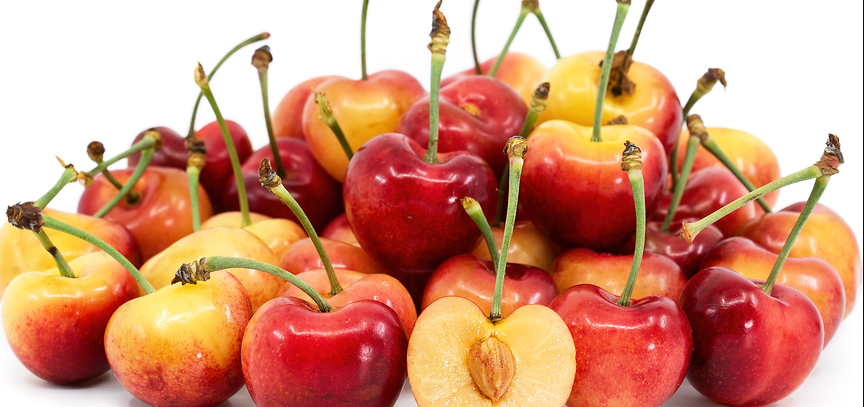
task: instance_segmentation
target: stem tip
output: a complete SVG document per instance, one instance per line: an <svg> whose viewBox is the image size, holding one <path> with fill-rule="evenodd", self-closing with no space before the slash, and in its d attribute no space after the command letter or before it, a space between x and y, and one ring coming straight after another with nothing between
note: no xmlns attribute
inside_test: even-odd
<svg viewBox="0 0 864 407"><path fill-rule="evenodd" d="M19 229L32 231L37 233L41 232L43 225L44 227L43 213L42 209L33 202L25 202L6 207L7 222Z"/></svg>
<svg viewBox="0 0 864 407"><path fill-rule="evenodd" d="M439 0L433 12L433 18L432 29L430 33L431 40L427 48L433 53L446 54L446 50L451 32L445 16L439 9L442 4L442 0Z"/></svg>
<svg viewBox="0 0 864 407"><path fill-rule="evenodd" d="M839 138L835 135L830 133L822 156L820 159L815 165L821 169L824 175L833 175L839 172L839 165L845 162L840 146Z"/></svg>
<svg viewBox="0 0 864 407"><path fill-rule="evenodd" d="M209 89L209 81L203 67L199 62L196 68L195 67L194 77L196 84L202 89Z"/></svg>
<svg viewBox="0 0 864 407"><path fill-rule="evenodd" d="M609 125L625 125L629 124L628 120L627 120L626 116L622 115L620 115L615 118L611 120L606 124Z"/></svg>
<svg viewBox="0 0 864 407"><path fill-rule="evenodd" d="M641 148L636 145L628 140L624 142L625 148L622 153L622 171L628 171L632 169L642 169L642 152Z"/></svg>
<svg viewBox="0 0 864 407"><path fill-rule="evenodd" d="M516 136L509 138L505 146L504 153L509 157L514 157L524 158L524 157L528 150L528 145L524 137Z"/></svg>
<svg viewBox="0 0 864 407"><path fill-rule="evenodd" d="M105 150L104 144L98 141L94 141L89 143L87 147L87 153L89 158L96 163L100 163L103 159L104 154Z"/></svg>
<svg viewBox="0 0 864 407"><path fill-rule="evenodd" d="M263 159L259 166L258 172L261 185L269 190L277 187L281 185L282 181L278 174L273 170L269 157Z"/></svg>
<svg viewBox="0 0 864 407"><path fill-rule="evenodd" d="M272 54L269 46L265 45L257 49L254 53L251 62L252 65L257 68L259 73L267 72L269 65L273 59Z"/></svg>
<svg viewBox="0 0 864 407"><path fill-rule="evenodd" d="M181 265L171 282L172 285L179 282L183 285L190 284L197 285L197 281L206 281L210 279L210 272L206 271L204 265L207 258L203 257L200 259Z"/></svg>

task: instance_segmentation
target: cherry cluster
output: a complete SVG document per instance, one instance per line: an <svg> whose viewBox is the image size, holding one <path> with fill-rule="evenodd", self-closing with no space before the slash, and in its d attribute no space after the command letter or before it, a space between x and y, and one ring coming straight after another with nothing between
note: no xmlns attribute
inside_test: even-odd
<svg viewBox="0 0 864 407"><path fill-rule="evenodd" d="M608 50L561 57L537 1L525 0L510 38L499 56L442 80L451 32L440 1L432 11L430 93L413 76L397 70L366 74L364 53L362 79L326 76L309 79L289 90L270 115L267 72L274 55L266 44L253 52L270 144L256 150L240 124L224 119L209 83L225 60L270 36L264 32L239 43L208 73L199 63L193 77L200 90L186 135L158 126L139 132L128 149L110 158L98 140L86 146L94 167L87 172L63 161L59 180L39 199L10 205L0 233L0 282L3 326L14 354L36 376L61 386L85 382L110 370L135 398L156 406L217 405L245 386L257 406L394 406L407 376L418 406L480 405L533 406L659 406L673 396L685 378L710 400L729 405L766 405L784 398L802 384L854 304L862 275L861 257L850 226L818 199L844 162L840 139L832 133L812 164L783 178L772 150L755 136L740 130L708 127L692 109L719 84L727 86L723 69L708 69L684 105L668 79L656 69L632 58L653 2L648 0L629 48L614 52L631 2L619 0ZM507 50L527 16L537 16L559 61L550 70L530 56ZM775 212L778 188L814 179L808 200ZM52 210L49 203L72 182L85 186L76 214ZM196 116L201 103L209 105L217 120L196 129ZM129 168L108 170L125 158Z"/></svg>

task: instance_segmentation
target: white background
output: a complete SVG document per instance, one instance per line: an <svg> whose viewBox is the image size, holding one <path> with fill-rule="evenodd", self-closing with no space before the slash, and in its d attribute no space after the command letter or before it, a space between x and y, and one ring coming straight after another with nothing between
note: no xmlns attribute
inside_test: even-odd
<svg viewBox="0 0 864 407"><path fill-rule="evenodd" d="M0 205L39 198L61 174L54 153L83 170L93 167L85 155L86 144L95 139L105 143L108 157L128 147L136 133L146 128L165 124L184 136L197 89L192 72L199 60L208 72L226 51L242 40L265 30L273 34L268 43L275 57L270 69L271 108L295 84L315 76L333 73L359 79L359 28L361 1L320 0L268 2L85 2L4 2L0 7L0 123L2 128ZM854 229L860 246L862 231L862 20L862 2L764 2L742 1L706 2L660 0L655 4L634 57L659 69L669 77L684 102L707 67L722 67L727 73L729 89L718 87L694 108L709 126L740 128L765 139L778 155L783 175L817 161L828 132L840 135L847 163L833 179L822 201L840 213ZM428 88L429 54L426 48L434 1L371 0L367 36L368 72L400 68L414 75ZM779 406L862 405L862 310L858 303L852 315L842 324L807 382ZM144 405L120 387L109 373L76 389L58 388L38 379L24 369L0 339L0 405L89 406ZM613 0L581 2L547 0L541 3L562 55L605 48L616 8ZM258 44L238 52L210 83L224 115L246 127L256 149L266 143L257 75L248 59ZM519 1L483 0L478 19L478 48L482 61L499 53L518 15ZM469 36L472 1L449 0L442 7L453 31L444 76L472 67ZM510 50L530 53L550 67L555 58L536 19L529 15ZM713 405L685 383L668 405ZM54 208L75 211L82 187L72 184L52 204ZM624 27L618 49L627 48L644 2L636 0ZM811 183L784 189L776 208L806 199ZM252 406L245 390L224 405ZM214 119L205 102L201 108L198 127ZM414 406L412 398L406 393L397 406Z"/></svg>

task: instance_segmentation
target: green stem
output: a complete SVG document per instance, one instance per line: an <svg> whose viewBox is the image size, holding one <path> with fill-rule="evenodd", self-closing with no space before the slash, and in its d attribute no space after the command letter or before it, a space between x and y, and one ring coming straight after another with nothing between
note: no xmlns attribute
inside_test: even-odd
<svg viewBox="0 0 864 407"><path fill-rule="evenodd" d="M153 148L148 148L143 151L139 161L134 171L123 187L100 209L92 216L99 218L102 218L116 206L120 201L124 199L144 173L146 169L153 157L154 152Z"/></svg>
<svg viewBox="0 0 864 407"><path fill-rule="evenodd" d="M691 110L695 105L698 100L702 98L705 94L699 91L698 87L696 90L694 90L683 109L683 116L686 121L687 116L688 117Z"/></svg>
<svg viewBox="0 0 864 407"><path fill-rule="evenodd" d="M500 254L496 268L496 281L492 305L489 319L494 322L501 320L501 302L503 291L503 287L508 254L514 226L518 200L520 180L524 161L524 155L527 151L527 145L523 139L519 137L513 137L508 143L507 153L509 158L509 166L510 170L509 177L508 208Z"/></svg>
<svg viewBox="0 0 864 407"><path fill-rule="evenodd" d="M757 198L781 188L796 183L819 177L823 175L822 171L817 165L812 165L807 168L774 181L754 190L719 209L713 213L698 221L693 223L684 223L682 226L682 237L691 242L702 230L730 213L751 202Z"/></svg>
<svg viewBox="0 0 864 407"><path fill-rule="evenodd" d="M749 191L753 191L755 187L751 181L744 175L738 167L725 153L719 146L713 138L710 135L703 140L702 141L702 145L727 167ZM764 199L760 197L756 201L766 213L771 213L771 208Z"/></svg>
<svg viewBox="0 0 864 407"><path fill-rule="evenodd" d="M831 175L822 175L816 179L810 195L790 233L778 257L768 278L761 288L766 293L770 295L777 277L803 227L825 190L830 180Z"/></svg>
<svg viewBox="0 0 864 407"><path fill-rule="evenodd" d="M295 286L308 295L317 304L319 311L324 313L329 312L333 309L321 295L305 282L294 275L278 267L259 261L241 258L213 256L215 257L205 257L203 264L204 270L208 272L212 272L234 268L253 269L268 273L277 277L281 278Z"/></svg>
<svg viewBox="0 0 864 407"><path fill-rule="evenodd" d="M75 180L78 174L72 165L66 165L60 178L54 186L34 203L37 206L44 209L56 195L67 185Z"/></svg>
<svg viewBox="0 0 864 407"><path fill-rule="evenodd" d="M51 241L44 230L37 232L33 232L43 247L53 258L59 270L61 276L68 278L75 278L76 276L62 254Z"/></svg>
<svg viewBox="0 0 864 407"><path fill-rule="evenodd" d="M636 30L629 49L627 50L628 55L632 57L638 43L645 22L648 14L655 0L647 0L642 13Z"/></svg>
<svg viewBox="0 0 864 407"><path fill-rule="evenodd" d="M446 58L444 54L438 53L432 53L431 74L430 103L430 129L428 149L424 159L427 163L438 164L438 156L437 152L438 146L439 120L439 103L440 83L441 75Z"/></svg>
<svg viewBox="0 0 864 407"><path fill-rule="evenodd" d="M631 298L641 264L643 256L645 241L646 215L644 185L641 165L637 168L632 168L628 170L628 177L630 181L636 212L637 229L636 230L636 242L633 260L627 282L623 291L617 303L620 306L630 306L631 302Z"/></svg>
<svg viewBox="0 0 864 407"><path fill-rule="evenodd" d="M278 147L272 125L269 107L268 84L268 76L266 71L264 72L259 72L259 80L261 88L263 102L265 122L266 124L271 152L274 158L276 172L281 177L285 177L286 174L282 159L279 153Z"/></svg>
<svg viewBox="0 0 864 407"><path fill-rule="evenodd" d="M270 189L281 201L287 205L298 219L312 242L321 259L327 274L331 289L327 296L333 297L344 289L340 284L333 268L330 260L316 232L309 219L296 201L280 182L276 186Z"/></svg>
<svg viewBox="0 0 864 407"><path fill-rule="evenodd" d="M155 138L146 136L141 140L134 144L128 149L109 159L101 162L94 168L87 172L89 176L93 177L107 169L111 165L122 159L151 147L153 147L157 144L157 140Z"/></svg>
<svg viewBox="0 0 864 407"><path fill-rule="evenodd" d="M541 11L539 6L533 10L533 14L537 17L547 36L553 49L556 59L560 59L561 57L558 49L551 32Z"/></svg>
<svg viewBox="0 0 864 407"><path fill-rule="evenodd" d="M190 203L193 225L193 231L196 232L201 229L199 198L198 190L200 174L200 169L193 165L189 165L186 170L189 183Z"/></svg>
<svg viewBox="0 0 864 407"><path fill-rule="evenodd" d="M101 173L106 180L113 186L117 189L120 190L123 188L123 184L118 181L113 175L110 171L106 169L101 172ZM99 164L98 161L97 164Z"/></svg>
<svg viewBox="0 0 864 407"><path fill-rule="evenodd" d="M504 213L507 194L507 190L509 175L509 161L505 166L504 170L502 174L499 182L498 193L498 199L496 209L496 213L492 224L495 228L500 227L500 222L501 218Z"/></svg>
<svg viewBox="0 0 864 407"><path fill-rule="evenodd" d="M595 106L593 129L593 133L590 142L602 142L600 131L601 124L603 103L606 95L614 51L617 44L618 38L629 8L629 3L618 2L612 33L604 59L601 71L600 81L598 85L597 100Z"/></svg>
<svg viewBox="0 0 864 407"><path fill-rule="evenodd" d="M478 58L476 44L476 34L475 36L476 20L477 14L480 0L475 0L473 8L471 24L471 40L472 50L475 67L475 74L482 75L482 69Z"/></svg>
<svg viewBox="0 0 864 407"><path fill-rule="evenodd" d="M333 113L325 94L322 92L315 92L315 99L317 106L320 120L328 126L334 134L339 142L349 161L353 158L353 151L345 135Z"/></svg>
<svg viewBox="0 0 864 407"><path fill-rule="evenodd" d="M212 78L224 62L231 56L239 50L250 44L269 38L270 34L265 32L252 37L240 43L230 50L214 67L208 76L207 75L208 81ZM194 105L188 133L187 132L187 137L193 136L195 133L195 124L198 108L204 92L199 92L199 94Z"/></svg>
<svg viewBox="0 0 864 407"><path fill-rule="evenodd" d="M360 38L361 42L361 56L362 78L364 81L368 79L367 75L366 64L366 30L367 12L369 0L364 0L362 9L361 18L361 34Z"/></svg>
<svg viewBox="0 0 864 407"><path fill-rule="evenodd" d="M123 266L133 277L148 295L155 291L151 285L129 261L124 256L111 246L99 238L81 229L64 223L43 214L43 219L45 223L45 227L57 230L79 238L97 247L105 252Z"/></svg>
<svg viewBox="0 0 864 407"><path fill-rule="evenodd" d="M466 212L471 218L480 230L483 237L486 243L497 274L497 269L499 261L499 254L493 234L484 214L482 208L476 200L467 196L461 200L462 205Z"/></svg>
<svg viewBox="0 0 864 407"><path fill-rule="evenodd" d="M661 232L668 233L678 207L683 196L684 190L692 168L698 148L700 144L699 136L691 135L688 140L687 147L679 181L675 186L673 195L663 223L661 227Z"/></svg>
<svg viewBox="0 0 864 407"><path fill-rule="evenodd" d="M238 155L226 123L220 111L213 95L209 87L201 87L202 91L210 104L213 110L222 133L223 137L230 159L238 190L238 195L241 212L241 227L245 227L251 225L251 220L249 212L249 207L244 180L242 174Z"/></svg>
<svg viewBox="0 0 864 407"><path fill-rule="evenodd" d="M488 75L491 77L494 77L502 62L512 42L519 30L523 22L530 10L526 7L522 7L519 17L503 49L496 60L493 66Z"/></svg>

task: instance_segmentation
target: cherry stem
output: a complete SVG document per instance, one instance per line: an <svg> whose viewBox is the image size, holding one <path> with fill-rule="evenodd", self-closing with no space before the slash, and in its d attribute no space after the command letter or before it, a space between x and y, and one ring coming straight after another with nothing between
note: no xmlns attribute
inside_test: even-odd
<svg viewBox="0 0 864 407"><path fill-rule="evenodd" d="M682 238L690 242L705 228L719 220L730 213L751 202L757 198L781 188L792 184L816 178L823 175L822 171L817 165L812 165L804 169L769 183L739 198L700 220L692 223L684 223L682 226Z"/></svg>
<svg viewBox="0 0 864 407"><path fill-rule="evenodd" d="M825 190L830 180L831 175L822 175L816 179L811 193L790 233L776 261L768 278L761 288L766 294L770 295L777 277L783 266L793 246L806 222Z"/></svg>
<svg viewBox="0 0 864 407"><path fill-rule="evenodd" d="M560 59L561 57L558 49L551 32L541 11L538 5L537 7L532 10L533 13L537 18L545 32L549 40L554 52L556 59Z"/></svg>
<svg viewBox="0 0 864 407"><path fill-rule="evenodd" d="M281 179L273 170L269 158L264 158L259 167L259 180L263 186L276 195L283 203L287 205L292 212L299 221L312 242L321 259L327 274L331 289L327 296L331 297L337 294L343 290L334 271L330 260L317 234L308 217L293 197L284 187Z"/></svg>
<svg viewBox="0 0 864 407"><path fill-rule="evenodd" d="M627 171L633 195L637 222L635 247L633 256L633 260L627 282L623 291L617 302L617 305L626 307L631 305L631 298L641 264L643 256L645 241L646 217L644 184L642 170L642 165L641 148L629 142L624 143L626 147L622 156L622 169Z"/></svg>
<svg viewBox="0 0 864 407"><path fill-rule="evenodd" d="M339 142L349 161L353 158L353 151L330 106L328 100L323 92L314 92L320 120L328 126L334 134Z"/></svg>
<svg viewBox="0 0 864 407"><path fill-rule="evenodd" d="M78 173L71 164L69 165L64 165L64 170L56 184L48 190L44 195L33 203L41 208L45 208L56 195L67 185L75 181L78 177Z"/></svg>
<svg viewBox="0 0 864 407"><path fill-rule="evenodd" d="M474 62L475 66L475 74L482 75L482 69L479 60L477 52L476 43L476 36L475 32L476 26L476 19L480 0L475 0L472 13L471 28L471 41L473 57Z"/></svg>
<svg viewBox="0 0 864 407"><path fill-rule="evenodd" d="M248 39L240 43L233 48L215 65L213 69L207 77L208 81L212 78L224 62L235 53L246 46L259 41L269 38L271 34L264 32ZM198 108L204 92L199 92L199 94L194 105L189 130L186 137L194 136L195 132L195 124Z"/></svg>
<svg viewBox="0 0 864 407"><path fill-rule="evenodd" d="M194 232L200 231L201 227L200 212L200 204L198 190L200 175L201 170L193 165L188 165L186 171L189 183L190 203L192 215L193 229Z"/></svg>
<svg viewBox="0 0 864 407"><path fill-rule="evenodd" d="M702 98L705 94L709 94L718 80L725 88L727 84L725 77L725 72L719 68L711 68L697 81L697 85L683 109L683 113L682 117L686 118L689 117L689 113L698 100ZM670 169L672 180L673 189L677 188L678 180L678 145L677 140L670 155Z"/></svg>
<svg viewBox="0 0 864 407"><path fill-rule="evenodd" d="M144 173L146 169L153 157L154 153L154 148L148 148L142 151L140 159L134 171L126 183L105 205L96 212L93 216L98 218L102 218L116 206L120 201L124 199Z"/></svg>
<svg viewBox="0 0 864 407"><path fill-rule="evenodd" d="M433 12L433 28L430 34L431 40L428 47L431 52L431 75L430 98L430 131L428 149L423 161L436 165L439 161L437 152L438 144L439 120L439 99L441 75L446 58L446 49L450 39L450 30L444 15L439 9L442 2L439 0Z"/></svg>
<svg viewBox="0 0 864 407"><path fill-rule="evenodd" d="M663 223L660 230L661 232L668 233L672 222L683 195L689 175L691 171L700 142L700 134L707 134L704 130L704 125L698 132L692 128L688 141L684 159L683 166L680 176L679 182L674 186L674 192ZM688 118L688 125L690 125L690 121Z"/></svg>
<svg viewBox="0 0 864 407"><path fill-rule="evenodd" d="M497 270L499 259L499 254L495 240L490 227L483 212L482 208L476 200L470 197L466 197L461 200L462 206L480 230L483 237L486 243L497 274Z"/></svg>
<svg viewBox="0 0 864 407"><path fill-rule="evenodd" d="M268 71L269 63L273 60L268 46L264 46L255 51L252 64L258 68L259 78L261 89L265 122L268 134L270 149L274 159L276 172L281 177L285 177L286 173L281 156L280 156L273 129L269 107L268 84Z"/></svg>
<svg viewBox="0 0 864 407"><path fill-rule="evenodd" d="M515 25L505 45L488 74L490 77L494 77L502 62L512 42L519 30L530 9L523 4L519 16Z"/></svg>
<svg viewBox="0 0 864 407"><path fill-rule="evenodd" d="M75 278L76 276L62 254L51 241L44 230L37 232L33 232L43 247L53 258L57 266L61 276L68 278Z"/></svg>
<svg viewBox="0 0 864 407"><path fill-rule="evenodd" d="M364 0L363 3L361 15L361 33L360 37L361 45L361 60L362 76L362 80L366 81L368 79L367 75L366 64L366 30L367 12L369 0Z"/></svg>
<svg viewBox="0 0 864 407"><path fill-rule="evenodd" d="M632 57L633 55L641 35L642 29L647 18L649 12L655 0L647 0L642 12L640 19L629 49L628 48L627 54Z"/></svg>
<svg viewBox="0 0 864 407"><path fill-rule="evenodd" d="M113 157L107 160L102 161L95 167L86 173L86 176L92 177L102 172L111 165L122 159L151 147L157 147L161 142L161 134L155 131L152 132L156 134L147 134L138 142L134 144L128 149Z"/></svg>
<svg viewBox="0 0 864 407"><path fill-rule="evenodd" d="M148 295L156 290L151 285L140 273L137 268L120 253L106 242L88 232L57 220L43 214L44 227L56 230L76 237L101 249L123 266L144 290Z"/></svg>
<svg viewBox="0 0 864 407"><path fill-rule="evenodd" d="M509 177L508 208L500 254L496 268L496 280L492 306L489 318L491 321L495 322L501 319L501 300L503 292L503 287L508 254L514 226L519 194L519 188L524 159L528 149L528 145L524 138L517 136L511 138L508 142L505 151L508 156L510 172Z"/></svg>
<svg viewBox="0 0 864 407"><path fill-rule="evenodd" d="M598 86L597 99L595 107L592 136L590 142L602 142L600 132L603 104L607 91L613 56L619 35L630 6L629 0L618 0L617 9L609 44L604 59L601 71L600 81Z"/></svg>
<svg viewBox="0 0 864 407"><path fill-rule="evenodd" d="M734 162L730 159L710 135L702 139L701 143L703 147L710 152L730 170L736 177L749 191L753 191L755 187L751 181L745 176ZM773 210L761 196L757 201L757 202L766 213L769 213Z"/></svg>
<svg viewBox="0 0 864 407"><path fill-rule="evenodd" d="M273 265L259 261L241 258L215 256L204 258L201 265L206 272L212 272L235 268L255 269L278 277L288 282L298 288L309 296L317 305L320 312L325 313L332 311L332 308L326 300L321 295L305 282L294 275L285 270Z"/></svg>
<svg viewBox="0 0 864 407"><path fill-rule="evenodd" d="M213 110L222 133L225 145L229 155L238 191L238 196L241 212L241 227L245 227L251 225L251 220L249 212L249 206L238 155L226 123L220 111L213 95L209 87L209 80L204 74L203 68L199 62L195 72L195 79L211 106Z"/></svg>

